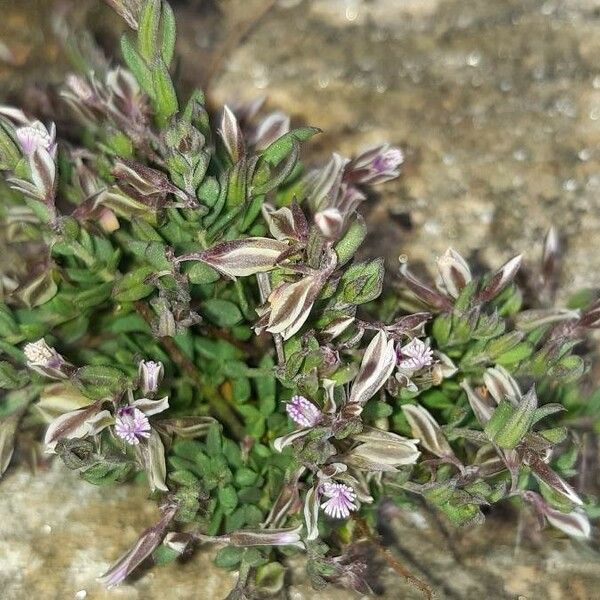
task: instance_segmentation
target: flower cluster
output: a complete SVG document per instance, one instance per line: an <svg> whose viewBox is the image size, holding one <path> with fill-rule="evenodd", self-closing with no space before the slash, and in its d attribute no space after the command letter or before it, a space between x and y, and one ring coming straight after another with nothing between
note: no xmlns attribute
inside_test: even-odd
<svg viewBox="0 0 600 600"><path fill-rule="evenodd" d="M33 457L40 444L92 484L118 483L142 474L163 514L102 578L107 585L117 585L151 556L160 563L173 559L192 544L220 544L216 563L240 574L231 598L248 597L270 578L269 594L285 585L282 563L288 553L305 552L314 585L332 582L368 593L364 540L375 535L372 512L384 502L419 507L418 495L454 526L483 522L484 512L503 500L570 537L589 538L597 505L584 477L573 483L581 445L591 444L600 422L598 394L589 395L589 347L581 342L600 325L600 293L586 291L571 298L567 309L553 307L559 280L560 248L554 229L544 241L540 266L529 264L522 274L519 255L495 271L478 275L454 248L439 257L432 280L417 278L407 264L386 278L383 259L359 260L356 255L368 232L358 210L376 186L399 176L404 159L401 149L385 144L347 158L335 153L326 164L306 170L300 161L300 146L320 131L312 127L292 128L287 115L261 112L261 103L232 103L215 116L198 89L183 101L170 76L175 44L175 17L165 0L110 0L132 28L120 42L126 66L113 67L97 53L66 81L61 93L83 130L79 146L73 130L65 141L52 122L9 107L0 107L0 163L7 176L0 211L0 234L23 259L23 270L0 269L3 294L0 309L0 475L9 467L15 445L29 445ZM587 461L598 454L585 447Z"/></svg>

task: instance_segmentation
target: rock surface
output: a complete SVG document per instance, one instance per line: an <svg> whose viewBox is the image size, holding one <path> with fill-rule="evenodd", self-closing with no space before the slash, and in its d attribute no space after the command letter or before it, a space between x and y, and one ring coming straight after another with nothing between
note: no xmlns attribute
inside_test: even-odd
<svg viewBox="0 0 600 600"><path fill-rule="evenodd" d="M83 482L57 462L51 468L32 476L21 467L9 473L2 483L0 502L0 586L2 600L222 600L234 584L233 575L212 566L213 549L198 551L188 561L141 571L124 585L107 590L96 580L118 556L131 546L141 531L157 520L158 513L153 502L148 501L145 486L139 485L98 488ZM390 520L390 527L385 536L386 543L402 565L430 586L440 600L597 600L600 578L597 555L591 550L551 536L551 532L525 539L515 555L515 521L513 516L504 520L497 516L488 520L485 527L447 533L431 515L403 511ZM302 560L292 562L288 579L290 583L286 600L359 600L360 595L332 588L319 592L313 591L304 578ZM420 600L424 595L393 572L373 549L382 573L382 600Z"/></svg>
<svg viewBox="0 0 600 600"><path fill-rule="evenodd" d="M348 154L382 139L400 145L408 156L402 179L383 188L381 201L367 207L372 227L370 254L384 253L392 270L399 254L429 264L450 244L471 257L496 265L517 251L535 257L546 227L557 224L566 242L566 290L600 282L599 160L600 156L600 25L596 0L472 0L280 0L231 55L211 92L217 101L268 95L270 107L290 112L297 121L321 126L326 132L312 147L322 157L336 149ZM94 579L158 516L143 487L96 488L80 481L58 464L33 478L22 468L10 472L0 489L0 587L3 600L195 599L220 600L232 585L231 576L211 566L210 552L197 554L188 563L153 569L121 588L106 592ZM544 542L525 540L517 557L513 557L515 519L494 520L489 528L453 534L456 558L433 521L405 514L396 526L396 553L404 564L436 590L440 599L598 600L600 569L592 551L559 539ZM31 82L58 81L65 68L64 57L49 32L49 15L58 2L0 0L0 77L3 98L27 87L35 102ZM211 12L206 1L177 2L177 13L182 29L177 46L183 57L181 73L187 82L204 78L212 65L208 50L225 38L217 32L240 30L267 0L229 0ZM333 589L312 593L299 568L292 569L288 600L351 598L348 593ZM386 569L387 599L424 597ZM92 21L108 32L117 22L96 6Z"/></svg>
<svg viewBox="0 0 600 600"><path fill-rule="evenodd" d="M219 100L265 93L272 106L290 113L326 131L318 143L324 152L336 150L348 153L383 140L402 146L408 156L403 178L383 189L383 201L372 208L371 254L385 254L394 269L399 254L430 264L451 244L462 253L495 265L519 251L536 260L543 235L551 224L557 226L567 245L565 287L571 289L600 282L600 255L591 250L600 237L600 177L597 164L600 157L600 40L597 2L576 0L557 1L511 0L504 2L445 0L398 1L318 0L275 11L261 22L248 42L237 50L217 86Z"/></svg>

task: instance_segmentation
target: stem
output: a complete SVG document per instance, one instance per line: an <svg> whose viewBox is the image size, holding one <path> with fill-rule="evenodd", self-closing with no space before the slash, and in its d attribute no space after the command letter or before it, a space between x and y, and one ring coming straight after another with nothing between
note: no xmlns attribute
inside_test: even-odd
<svg viewBox="0 0 600 600"><path fill-rule="evenodd" d="M171 359L180 369L184 373L197 384L200 394L207 399L214 413L222 422L228 426L232 434L239 440L245 438L245 430L235 414L230 407L214 387L206 384L201 374L191 360L184 354L171 337L160 337L161 342ZM150 325L152 321L152 310L144 303L138 300L135 305L138 312Z"/></svg>
<svg viewBox="0 0 600 600"><path fill-rule="evenodd" d="M433 598L433 593L430 587L424 582L411 573L407 568L402 565L389 549L384 547L379 539L372 534L368 525L365 520L357 515L353 515L353 519L356 523L358 532L369 540L376 548L390 567L397 573L417 588L430 600Z"/></svg>
<svg viewBox="0 0 600 600"><path fill-rule="evenodd" d="M243 559L239 567L238 575L238 579L235 586L225 600L232 600L242 597L238 595L245 591L248 581L251 570L250 565Z"/></svg>
<svg viewBox="0 0 600 600"><path fill-rule="evenodd" d="M271 286L268 274L266 273L258 273L256 275L258 284L261 303L264 304L267 300L271 292ZM281 334L273 334L279 367L285 365L285 355L283 345L283 340Z"/></svg>

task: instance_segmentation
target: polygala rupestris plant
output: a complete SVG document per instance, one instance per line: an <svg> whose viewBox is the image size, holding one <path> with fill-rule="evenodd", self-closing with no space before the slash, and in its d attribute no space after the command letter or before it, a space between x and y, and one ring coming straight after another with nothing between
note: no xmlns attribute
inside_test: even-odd
<svg viewBox="0 0 600 600"><path fill-rule="evenodd" d="M102 577L108 586L119 584L148 557L161 564L206 544L217 545L216 564L240 574L230 599L242 599L282 589L287 556L305 552L311 580L317 588L331 582L369 593L364 540L375 543L379 510L390 502L419 507L421 497L455 526L484 522L482 508L501 503L531 512L568 536L588 539L598 507L582 477L573 485L580 454L596 444L600 395L590 391L587 332L600 326L599 294L587 291L574 295L565 309L554 308L560 251L553 229L544 242L541 265L520 273L521 256L488 273L475 273L453 248L437 259L437 274L430 282L418 278L406 264L384 284L383 259L356 261L355 254L368 233L359 211L371 188L399 176L404 155L386 143L348 159L335 153L326 165L307 169L299 159L301 145L320 131L312 127L290 128L290 119L278 112L260 116L260 103L232 105L210 115L200 90L183 99L177 92L170 71L175 45L175 21L169 5L161 0L110 0L132 30L120 40L125 67L113 67L96 51L82 72L69 75L60 93L73 112L68 137L17 108L0 107L0 165L5 175L0 208L2 245L19 254L20 262L3 261L0 282L0 469L7 470L15 447L54 454L91 484L108 485L144 479L163 514Z"/></svg>

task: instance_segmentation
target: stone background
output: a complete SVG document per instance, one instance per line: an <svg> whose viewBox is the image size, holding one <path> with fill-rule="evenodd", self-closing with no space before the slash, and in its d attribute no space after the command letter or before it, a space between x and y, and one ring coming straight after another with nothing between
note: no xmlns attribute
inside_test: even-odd
<svg viewBox="0 0 600 600"><path fill-rule="evenodd" d="M558 226L565 243L564 293L599 282L600 198L600 2L591 0L279 0L223 62L216 61L214 52L259 13L267 0L193 0L174 2L180 26L181 77L185 85L202 80L219 65L209 91L215 102L266 95L271 108L288 112L297 120L326 130L312 146L312 156L325 158L334 149L348 154L382 140L402 146L408 156L402 179L381 188L381 198L365 207L372 227L368 253L385 255L393 272L402 253L412 262L431 264L449 243L474 261L497 265L518 251L536 261L544 232L552 224ZM221 599L232 584L231 576L210 566L210 553L198 553L186 564L155 569L117 590L105 591L94 580L157 516L142 487L96 488L81 482L59 464L33 477L23 467L12 470L0 487L0 596L3 600L124 599ZM486 528L444 535L431 517L407 515L397 520L395 552L414 573L428 580L441 599L600 600L600 567L594 551L557 538L525 538L515 557L515 517L509 514L495 516ZM66 68L65 56L51 34L52 14L64 9L79 27L91 27L107 48L113 48L121 25L99 1L0 0L0 98L39 106L38 86L58 83ZM292 569L288 600L350 598L350 593L333 590L314 594L302 580L300 565ZM386 571L387 599L419 598L423 596Z"/></svg>

